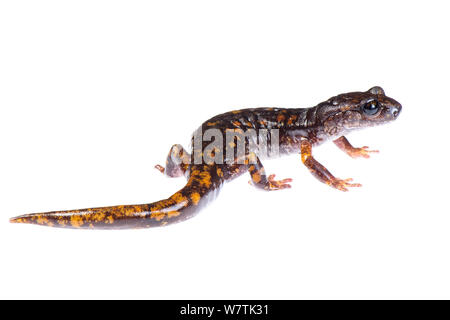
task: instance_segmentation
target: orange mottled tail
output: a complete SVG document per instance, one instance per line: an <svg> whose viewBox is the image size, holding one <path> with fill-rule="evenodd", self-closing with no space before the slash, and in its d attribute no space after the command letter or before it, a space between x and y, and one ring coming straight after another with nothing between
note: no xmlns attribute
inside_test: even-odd
<svg viewBox="0 0 450 320"><path fill-rule="evenodd" d="M54 227L77 228L112 229L143 228L159 226L163 226L188 219L194 215L213 198L216 196L222 181L212 176L216 170L210 170L211 167L206 166L201 168L203 170L193 170L186 186L176 193L167 199L148 204L134 205L124 205L63 211L57 211L42 213L27 214L9 219L13 223L27 223Z"/></svg>

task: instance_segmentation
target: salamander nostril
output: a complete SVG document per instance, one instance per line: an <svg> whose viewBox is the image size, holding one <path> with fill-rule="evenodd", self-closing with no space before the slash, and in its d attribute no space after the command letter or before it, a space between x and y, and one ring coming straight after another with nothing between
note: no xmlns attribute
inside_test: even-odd
<svg viewBox="0 0 450 320"><path fill-rule="evenodd" d="M392 106L390 111L391 115L395 118L399 115L401 110L401 106Z"/></svg>

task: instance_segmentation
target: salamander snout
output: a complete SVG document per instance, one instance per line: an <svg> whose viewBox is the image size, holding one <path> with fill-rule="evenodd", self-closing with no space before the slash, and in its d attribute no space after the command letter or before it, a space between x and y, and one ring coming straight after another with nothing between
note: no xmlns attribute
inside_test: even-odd
<svg viewBox="0 0 450 320"><path fill-rule="evenodd" d="M390 109L390 113L392 116L394 118L398 117L399 113L400 114L402 108L403 107L399 104L395 106L391 106Z"/></svg>
<svg viewBox="0 0 450 320"><path fill-rule="evenodd" d="M381 100L384 107L384 111L382 114L382 116L384 112L384 114L383 118L387 121L389 121L396 120L401 112L402 108L402 106L400 103L393 99L385 96L384 99Z"/></svg>

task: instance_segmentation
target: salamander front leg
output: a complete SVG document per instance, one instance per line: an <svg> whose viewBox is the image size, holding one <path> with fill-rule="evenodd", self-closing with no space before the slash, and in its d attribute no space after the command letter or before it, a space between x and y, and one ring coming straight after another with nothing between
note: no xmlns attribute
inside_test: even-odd
<svg viewBox="0 0 450 320"><path fill-rule="evenodd" d="M290 182L293 180L289 178L281 180L275 180L275 174L272 174L267 177L263 166L259 158L254 155L250 157L253 158L253 161L249 161L248 168L252 180L248 182L258 188L269 191L282 189L291 188Z"/></svg>
<svg viewBox="0 0 450 320"><path fill-rule="evenodd" d="M360 148L356 148L352 146L345 136L341 136L341 137L333 141L339 148L353 158L357 158L361 157L366 158L370 158L370 153L377 153L380 151L376 150L368 150L368 146L364 146Z"/></svg>
<svg viewBox="0 0 450 320"><path fill-rule="evenodd" d="M318 180L339 190L344 191L348 191L347 187L361 187L362 185L358 183L351 183L352 179L340 179L336 178L321 164L312 156L312 147L311 143L307 140L303 140L301 144L301 158L303 163Z"/></svg>
<svg viewBox="0 0 450 320"><path fill-rule="evenodd" d="M179 177L184 175L189 166L190 159L190 155L180 144L174 144L171 148L167 157L166 162L166 168L158 164L154 167L158 170L169 177Z"/></svg>

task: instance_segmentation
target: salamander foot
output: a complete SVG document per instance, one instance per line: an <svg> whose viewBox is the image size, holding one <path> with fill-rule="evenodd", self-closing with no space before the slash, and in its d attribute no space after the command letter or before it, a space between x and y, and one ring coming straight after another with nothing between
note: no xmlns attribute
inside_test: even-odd
<svg viewBox="0 0 450 320"><path fill-rule="evenodd" d="M360 158L358 157L366 158L370 158L370 153L379 153L379 151L377 150L371 150L367 149L370 147L366 146L364 146L360 148L353 148L350 152L349 150L349 155L353 158Z"/></svg>
<svg viewBox="0 0 450 320"><path fill-rule="evenodd" d="M347 187L362 187L362 185L358 183L349 183L354 180L352 178L344 179L333 178L333 179L326 183L333 187L339 190L346 192L348 191Z"/></svg>

